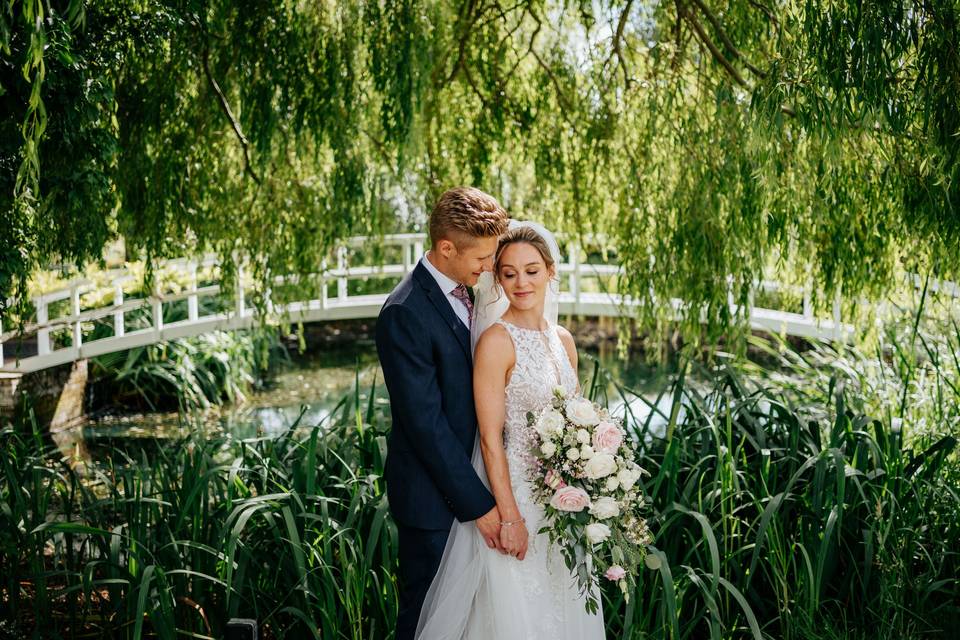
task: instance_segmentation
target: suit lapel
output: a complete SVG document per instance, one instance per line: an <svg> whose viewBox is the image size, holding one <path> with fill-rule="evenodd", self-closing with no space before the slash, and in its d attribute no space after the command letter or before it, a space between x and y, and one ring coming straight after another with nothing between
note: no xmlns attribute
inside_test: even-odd
<svg viewBox="0 0 960 640"><path fill-rule="evenodd" d="M470 346L470 335L469 331L453 310L446 296L442 291L435 279L423 265L418 263L413 272L414 277L424 290L433 306L453 333L463 349L468 361L472 363L472 358Z"/></svg>

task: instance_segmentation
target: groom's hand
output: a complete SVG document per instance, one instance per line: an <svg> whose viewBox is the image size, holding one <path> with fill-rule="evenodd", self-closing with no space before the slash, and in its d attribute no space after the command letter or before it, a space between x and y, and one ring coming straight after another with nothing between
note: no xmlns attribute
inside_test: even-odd
<svg viewBox="0 0 960 640"><path fill-rule="evenodd" d="M476 519L476 525L489 548L504 552L500 542L500 518L498 508L495 506L486 514Z"/></svg>

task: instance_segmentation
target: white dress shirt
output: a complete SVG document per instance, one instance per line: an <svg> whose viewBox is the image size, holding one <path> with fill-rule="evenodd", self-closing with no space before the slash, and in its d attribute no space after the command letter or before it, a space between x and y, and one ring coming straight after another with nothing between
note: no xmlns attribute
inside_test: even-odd
<svg viewBox="0 0 960 640"><path fill-rule="evenodd" d="M457 298L453 294L453 290L460 284L441 272L431 263L426 254L420 260L437 282L457 316L469 330L469 316L466 306Z"/></svg>

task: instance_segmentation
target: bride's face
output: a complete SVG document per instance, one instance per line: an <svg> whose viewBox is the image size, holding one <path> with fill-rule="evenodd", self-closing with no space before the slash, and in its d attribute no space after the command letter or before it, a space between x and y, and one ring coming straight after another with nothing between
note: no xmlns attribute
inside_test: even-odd
<svg viewBox="0 0 960 640"><path fill-rule="evenodd" d="M547 267L539 251L532 245L522 242L516 242L506 246L501 255L497 278L512 307L522 310L543 308L547 288L554 273L554 269Z"/></svg>

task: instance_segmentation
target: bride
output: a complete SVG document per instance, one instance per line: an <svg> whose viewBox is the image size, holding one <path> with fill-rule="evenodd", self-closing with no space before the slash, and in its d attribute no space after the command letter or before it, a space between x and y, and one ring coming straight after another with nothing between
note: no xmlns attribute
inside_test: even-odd
<svg viewBox="0 0 960 640"><path fill-rule="evenodd" d="M560 384L568 394L578 391L576 350L571 333L556 324L558 315L556 265L560 255L553 235L538 224L514 222L499 242L493 274L484 273L477 287L472 337L474 352L474 394L479 426L478 445L474 447L472 464L494 495L501 518L500 545L505 552L490 549L473 523L454 522L438 571L428 591L419 619L416 637L421 640L532 640L584 640L605 638L602 613L587 614L584 597L558 549L549 545L548 535L537 533L545 523L543 509L533 499L531 477L533 470L526 413L538 411L551 401L553 388Z"/></svg>

